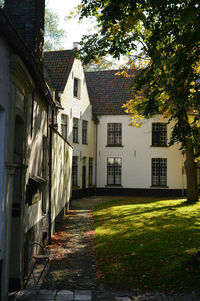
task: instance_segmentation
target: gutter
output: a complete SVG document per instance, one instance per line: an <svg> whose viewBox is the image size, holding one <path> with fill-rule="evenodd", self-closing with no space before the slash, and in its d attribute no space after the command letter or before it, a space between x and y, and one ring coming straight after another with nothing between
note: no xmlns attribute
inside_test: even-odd
<svg viewBox="0 0 200 301"><path fill-rule="evenodd" d="M49 146L49 201L48 214L48 218L49 234L48 243L51 244L51 233L52 215L51 209L52 203L52 169L52 157L53 139L53 129L54 115L54 111L51 107L52 113L51 119L52 118L50 125L50 129Z"/></svg>

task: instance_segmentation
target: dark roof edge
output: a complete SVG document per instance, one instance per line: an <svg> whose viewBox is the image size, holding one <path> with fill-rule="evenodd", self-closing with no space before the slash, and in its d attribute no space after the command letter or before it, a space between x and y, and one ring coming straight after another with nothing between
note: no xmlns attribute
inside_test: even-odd
<svg viewBox="0 0 200 301"><path fill-rule="evenodd" d="M109 112L108 113L102 112L104 113L100 112L95 112L97 111L93 112L94 115L98 116L102 115L100 116L104 116L113 115L111 116L115 115L119 115L122 116L127 115L128 117L128 114L124 112L125 113L121 113Z"/></svg>
<svg viewBox="0 0 200 301"><path fill-rule="evenodd" d="M7 41L7 43L12 47L10 48L14 49L23 62L27 68L31 76L35 82L36 84L36 88L43 98L44 97L46 102L52 106L54 106L54 103L49 90L44 80L43 74L40 72L39 67L30 48L26 45L18 32L12 24L9 18L2 8L0 8L0 35L2 35L3 39Z"/></svg>

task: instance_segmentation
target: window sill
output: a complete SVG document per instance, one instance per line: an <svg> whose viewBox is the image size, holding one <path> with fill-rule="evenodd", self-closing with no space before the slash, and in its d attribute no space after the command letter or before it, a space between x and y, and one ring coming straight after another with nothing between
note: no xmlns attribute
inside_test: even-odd
<svg viewBox="0 0 200 301"><path fill-rule="evenodd" d="M166 145L150 145L150 147L157 147L168 148L170 146Z"/></svg>
<svg viewBox="0 0 200 301"><path fill-rule="evenodd" d="M74 142L73 140L73 143L78 144L80 143L78 142Z"/></svg>
<svg viewBox="0 0 200 301"><path fill-rule="evenodd" d="M122 145L105 145L105 147L125 147Z"/></svg>
<svg viewBox="0 0 200 301"><path fill-rule="evenodd" d="M123 187L123 185L119 184L108 184L104 186L107 187L115 187L113 188L118 187Z"/></svg>
<svg viewBox="0 0 200 301"><path fill-rule="evenodd" d="M78 186L72 186L72 190L76 190L80 189L80 186L76 185Z"/></svg>
<svg viewBox="0 0 200 301"><path fill-rule="evenodd" d="M88 145L88 143L83 143L82 141L82 145Z"/></svg>
<svg viewBox="0 0 200 301"><path fill-rule="evenodd" d="M169 188L167 185L154 185L156 186L153 185L149 187L152 188L162 188L160 189L164 188L162 189Z"/></svg>

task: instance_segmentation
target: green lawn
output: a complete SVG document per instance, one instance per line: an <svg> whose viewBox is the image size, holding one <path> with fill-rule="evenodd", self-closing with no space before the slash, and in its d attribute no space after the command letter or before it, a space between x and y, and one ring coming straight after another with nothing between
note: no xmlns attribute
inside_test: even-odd
<svg viewBox="0 0 200 301"><path fill-rule="evenodd" d="M95 242L99 268L107 284L111 284L119 288L150 290L169 291L200 291L200 258L197 254L200 249L200 203L193 205L186 205L183 199L170 199L136 198L125 200L121 199L116 201L110 201L95 207L94 213L95 227Z"/></svg>

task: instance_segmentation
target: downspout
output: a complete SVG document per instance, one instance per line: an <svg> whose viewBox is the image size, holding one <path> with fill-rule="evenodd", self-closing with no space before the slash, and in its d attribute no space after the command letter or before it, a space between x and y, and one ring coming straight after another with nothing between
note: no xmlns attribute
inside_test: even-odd
<svg viewBox="0 0 200 301"><path fill-rule="evenodd" d="M183 165L185 165L184 161L184 157L185 151L182 151L182 194L181 192L183 198L185 196L184 187L184 180L185 166Z"/></svg>
<svg viewBox="0 0 200 301"><path fill-rule="evenodd" d="M50 125L50 129L49 146L49 205L48 216L49 230L49 234L48 243L51 244L51 212L52 196L51 191L52 193L52 156L53 138L53 131L54 115L54 111L51 107L52 113Z"/></svg>
<svg viewBox="0 0 200 301"><path fill-rule="evenodd" d="M97 117L94 119L95 127L95 195L97 195L97 153L98 137L98 128L99 120Z"/></svg>

